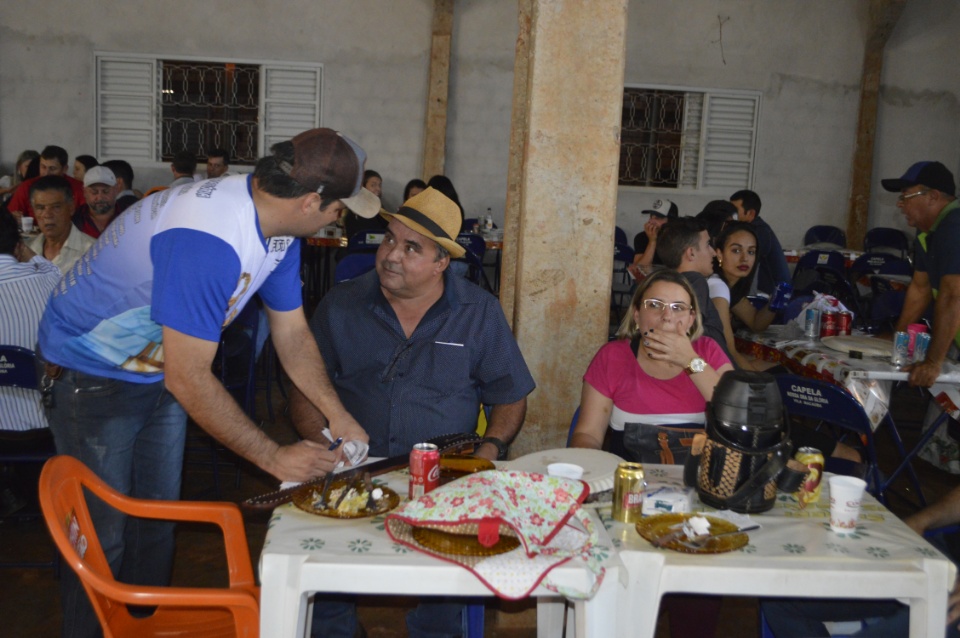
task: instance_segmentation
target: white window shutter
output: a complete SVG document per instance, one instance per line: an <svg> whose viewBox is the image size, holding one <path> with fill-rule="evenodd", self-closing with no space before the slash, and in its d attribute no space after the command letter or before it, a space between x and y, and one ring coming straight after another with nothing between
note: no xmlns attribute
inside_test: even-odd
<svg viewBox="0 0 960 638"><path fill-rule="evenodd" d="M97 156L106 159L121 158L131 162L152 162L157 160L158 125L158 94L157 61L147 58L126 58L110 56L98 56L96 61L97 103Z"/></svg>
<svg viewBox="0 0 960 638"><path fill-rule="evenodd" d="M709 93L704 111L704 131L702 153L702 188L723 188L728 189L749 188L752 184L753 168L756 144L757 123L759 118L759 95L737 95L718 93Z"/></svg>
<svg viewBox="0 0 960 638"><path fill-rule="evenodd" d="M702 125L705 94L698 92L686 92L684 96L683 132L681 142L681 155L678 182L678 188L697 188L700 169L700 150L702 142Z"/></svg>
<svg viewBox="0 0 960 638"><path fill-rule="evenodd" d="M267 154L273 144L288 140L303 131L320 125L321 118L320 105L322 85L322 67L291 67L264 65L262 69L261 84L261 111L260 142L263 155Z"/></svg>

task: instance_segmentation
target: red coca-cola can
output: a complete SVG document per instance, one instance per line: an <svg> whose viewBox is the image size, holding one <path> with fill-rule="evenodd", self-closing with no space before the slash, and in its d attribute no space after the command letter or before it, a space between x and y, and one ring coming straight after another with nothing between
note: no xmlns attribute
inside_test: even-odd
<svg viewBox="0 0 960 638"><path fill-rule="evenodd" d="M838 335L851 335L852 327L852 319L853 321L852 313L845 311L841 311L838 316Z"/></svg>
<svg viewBox="0 0 960 638"><path fill-rule="evenodd" d="M838 335L839 329L839 319L837 311L824 311L821 316L820 337L834 336Z"/></svg>
<svg viewBox="0 0 960 638"><path fill-rule="evenodd" d="M409 470L410 468L409 498L414 499L432 491L439 486L440 472L440 454L437 446L430 443L418 443L413 446L410 455Z"/></svg>

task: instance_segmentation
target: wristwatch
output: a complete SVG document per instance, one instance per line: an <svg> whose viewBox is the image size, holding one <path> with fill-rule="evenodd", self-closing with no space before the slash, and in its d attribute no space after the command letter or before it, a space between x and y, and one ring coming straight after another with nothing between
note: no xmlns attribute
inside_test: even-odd
<svg viewBox="0 0 960 638"><path fill-rule="evenodd" d="M498 438L492 437L484 437L479 444L489 443L495 446L498 449L497 460L506 460L508 453L508 445Z"/></svg>
<svg viewBox="0 0 960 638"><path fill-rule="evenodd" d="M685 370L691 375L702 372L706 369L706 363L703 358L696 357L690 361L690 363L686 366Z"/></svg>

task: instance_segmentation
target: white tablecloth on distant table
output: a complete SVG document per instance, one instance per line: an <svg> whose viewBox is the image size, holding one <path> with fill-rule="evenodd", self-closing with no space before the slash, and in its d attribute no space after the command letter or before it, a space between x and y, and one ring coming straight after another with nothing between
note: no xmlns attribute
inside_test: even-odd
<svg viewBox="0 0 960 638"><path fill-rule="evenodd" d="M603 518L629 579L619 605L621 637L654 637L659 601L664 594L682 592L742 596L783 596L794 597L898 599L911 606L910 637L943 636L948 591L957 575L953 563L867 494L855 533L839 535L829 529L829 488L824 484L820 502L801 510L793 496L780 494L772 511L751 515L763 528L749 533L749 544L739 550L723 554L693 555L655 548L639 536L634 526L611 521L608 515ZM681 485L681 467L646 465L647 482Z"/></svg>
<svg viewBox="0 0 960 638"><path fill-rule="evenodd" d="M826 346L819 340L808 339L800 334L793 324L772 326L762 333L757 334L741 329L736 336L738 350L758 358L782 364L795 373L822 378L844 387L860 401L876 429L888 412L892 380L906 380L908 374L891 365L888 357L867 356L855 358ZM930 389L931 395L944 409L956 418L960 418L960 367L952 363L945 363L943 371L936 384Z"/></svg>
<svg viewBox="0 0 960 638"><path fill-rule="evenodd" d="M888 413L893 381L908 379L908 373L894 368L886 357L865 356L861 359L856 359L825 346L821 341L801 337L792 323L784 326L773 326L758 335L744 330L737 332L737 350L761 359L782 364L794 373L820 378L842 385L862 404L875 430ZM960 419L960 366L952 362L944 362L941 374L929 391L932 398L942 410L955 419ZM937 467L960 475L960 445L947 435L945 428L940 427L934 434L934 438L918 455Z"/></svg>
<svg viewBox="0 0 960 638"><path fill-rule="evenodd" d="M304 512L290 504L276 508L271 518L260 561L261 593L261 635L282 638L302 637L305 633L309 594L316 592L399 595L492 596L491 592L471 573L461 566L434 558L392 541L384 530L384 516L350 520L329 519ZM619 562L610 540L598 523L602 543L610 547L610 557L604 564L606 576L597 594L590 600L570 604L578 636L607 637L613 635L616 621L617 590L622 589ZM560 635L566 603L554 593L539 587L533 594L538 597L538 636L549 637ZM585 571L579 567L562 565L551 572L556 582L588 590ZM375 482L384 482L406 499L409 474L404 470L376 477Z"/></svg>

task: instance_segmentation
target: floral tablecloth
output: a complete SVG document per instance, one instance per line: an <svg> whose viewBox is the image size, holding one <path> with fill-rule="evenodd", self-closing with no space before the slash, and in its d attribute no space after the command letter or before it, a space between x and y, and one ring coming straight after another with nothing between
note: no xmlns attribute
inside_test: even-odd
<svg viewBox="0 0 960 638"><path fill-rule="evenodd" d="M602 518L627 570L629 583L625 597L629 600L627 625L637 628L633 636L652 636L659 598L668 592L694 592L760 596L806 596L830 598L897 598L912 605L911 635L926 635L924 627L938 625L942 633L947 592L957 574L953 564L867 493L856 529L847 534L835 534L829 527L829 487L824 483L820 501L802 510L793 495L780 494L772 510L749 517L762 528L749 533L749 544L738 550L724 554L694 555L656 549L638 535L633 526L610 520L608 513ZM681 466L646 466L646 479L650 484L682 485ZM714 511L696 502L695 511Z"/></svg>
<svg viewBox="0 0 960 638"><path fill-rule="evenodd" d="M376 517L345 520L321 517L302 511L291 503L275 508L268 524L268 530L261 557L261 628L270 628L270 636L301 636L305 621L306 595L321 591L369 594L490 596L491 592L477 577L465 568L433 557L391 540L385 529L386 513ZM596 550L607 573L604 584L592 599L576 602L587 636L610 636L616 621L613 607L621 575L617 556L604 529L595 517L595 525L599 532ZM596 578L586 570L571 564L558 566L550 576L561 590L591 591ZM375 483L388 486L406 500L409 474L406 469L373 478ZM532 595L547 597L557 595L540 587Z"/></svg>

